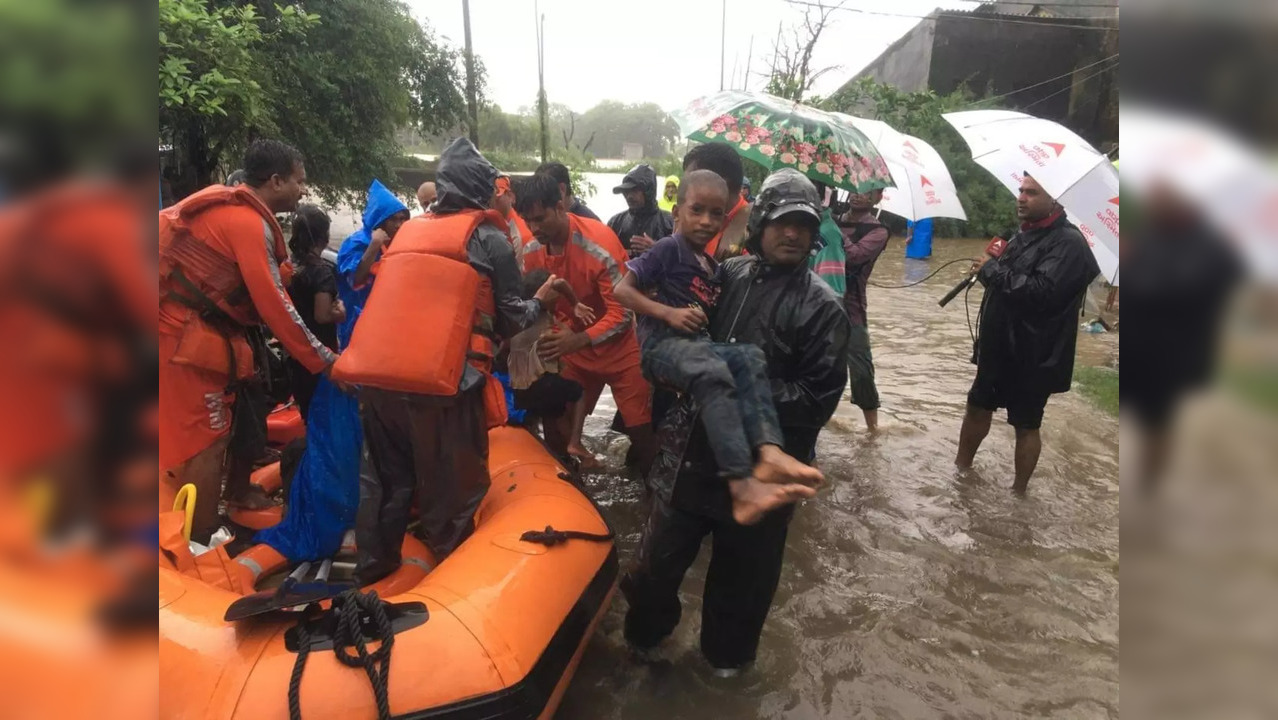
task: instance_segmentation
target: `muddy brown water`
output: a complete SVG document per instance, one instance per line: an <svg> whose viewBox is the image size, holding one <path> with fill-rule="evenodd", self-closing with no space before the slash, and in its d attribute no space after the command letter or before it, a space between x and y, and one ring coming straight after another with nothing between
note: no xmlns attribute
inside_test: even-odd
<svg viewBox="0 0 1278 720"><path fill-rule="evenodd" d="M741 678L713 679L697 649L701 594L709 552L708 544L682 586L684 619L654 665L630 657L620 633L626 602L619 594L592 640L557 716L563 720L719 718L1103 718L1119 716L1118 424L1076 392L1053 396L1045 412L1041 461L1025 498L1012 496L1013 435L1001 412L977 458L973 474L957 475L953 463L964 400L974 372L962 297L943 310L935 302L964 272L958 264L918 288L869 290L869 313L878 384L883 403L880 434L869 438L847 396L818 442L817 463L827 475L827 489L799 509L790 528L785 566L755 667ZM588 487L617 531L623 570L633 561L645 510L637 478L616 473L588 476ZM918 280L947 260L978 255L985 241L937 240L930 261L904 261L899 238L884 253L871 279L885 285ZM606 430L613 411L606 395L587 425L587 442L617 468L627 441ZM1079 342L1080 363L1105 364L1118 353L1118 335L1082 335ZM973 319L980 300L978 286L968 298Z"/></svg>

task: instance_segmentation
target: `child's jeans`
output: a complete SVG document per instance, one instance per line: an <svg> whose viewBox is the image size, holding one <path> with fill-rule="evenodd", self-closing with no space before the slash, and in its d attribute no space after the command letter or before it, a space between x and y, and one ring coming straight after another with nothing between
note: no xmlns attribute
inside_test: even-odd
<svg viewBox="0 0 1278 720"><path fill-rule="evenodd" d="M728 479L751 477L754 462L752 449L765 444L783 445L783 440L771 394L771 386L766 373L766 358L756 345L715 343L704 337L688 337L671 332L645 339L640 367L651 382L691 394L699 405L701 418L721 477Z"/></svg>

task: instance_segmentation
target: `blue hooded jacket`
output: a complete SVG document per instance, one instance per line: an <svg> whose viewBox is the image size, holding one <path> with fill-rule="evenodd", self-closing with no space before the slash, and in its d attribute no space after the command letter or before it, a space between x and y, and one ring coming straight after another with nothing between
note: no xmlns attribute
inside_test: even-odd
<svg viewBox="0 0 1278 720"><path fill-rule="evenodd" d="M338 328L338 340L341 350L348 345L353 328L360 315L371 290L371 281L359 288L353 287L354 276L361 260L371 241L373 231L381 224L396 213L407 210L406 206L378 180L374 179L368 191L368 198L362 219L362 228L348 237L343 243L338 254L338 295L346 309L346 318Z"/></svg>

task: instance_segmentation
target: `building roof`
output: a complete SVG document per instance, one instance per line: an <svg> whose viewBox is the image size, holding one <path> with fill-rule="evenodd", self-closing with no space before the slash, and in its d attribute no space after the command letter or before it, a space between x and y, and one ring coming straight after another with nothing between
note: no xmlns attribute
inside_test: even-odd
<svg viewBox="0 0 1278 720"><path fill-rule="evenodd" d="M971 10L971 14L1028 17L1090 18L1118 18L1119 0L994 0ZM964 11L946 11L950 12L966 12Z"/></svg>

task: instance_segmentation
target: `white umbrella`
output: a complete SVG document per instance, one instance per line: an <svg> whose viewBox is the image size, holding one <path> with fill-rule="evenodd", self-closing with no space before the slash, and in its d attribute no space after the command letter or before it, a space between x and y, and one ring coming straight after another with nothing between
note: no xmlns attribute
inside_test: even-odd
<svg viewBox="0 0 1278 720"><path fill-rule="evenodd" d="M956 187L944 162L932 146L918 138L901 133L882 121L866 119L840 113L830 113L853 125L868 137L878 149L892 174L896 187L885 188L880 208L884 210L913 221L931 217L944 217L966 220L966 215L959 200Z"/></svg>
<svg viewBox="0 0 1278 720"><path fill-rule="evenodd" d="M990 172L1013 193L1017 194L1025 173L1029 174L1063 206L1092 249L1103 274L1113 284L1118 285L1119 257L1119 176L1108 158L1070 130L1054 122L1013 111L997 110L980 110L944 114L944 118L953 125L969 146L976 162Z"/></svg>
<svg viewBox="0 0 1278 720"><path fill-rule="evenodd" d="M1125 104L1120 111L1120 130L1122 134L1122 176L1124 185L1138 196L1145 194L1156 184L1164 184L1200 207L1207 218L1239 244L1258 275L1271 279L1278 278L1278 175L1260 153L1218 128L1192 117L1156 109Z"/></svg>

